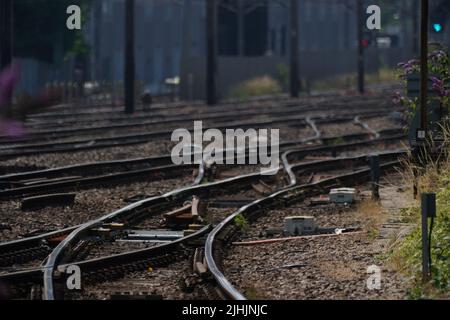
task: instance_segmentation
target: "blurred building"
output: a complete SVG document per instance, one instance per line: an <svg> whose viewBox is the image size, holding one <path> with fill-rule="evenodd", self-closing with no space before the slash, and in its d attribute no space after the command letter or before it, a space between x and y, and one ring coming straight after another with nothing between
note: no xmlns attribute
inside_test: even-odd
<svg viewBox="0 0 450 320"><path fill-rule="evenodd" d="M204 99L205 83L206 31L206 0L136 0L136 24L136 78L156 94L166 91L165 79L177 76L181 77L180 95L185 99ZM219 4L218 11L218 52L219 94L225 97L233 86L245 80L267 74L285 84L289 60L289 0L217 0ZM353 1L339 0L299 0L300 43L300 74L303 81L312 81L334 75L356 72L356 18ZM91 49L85 65L85 79L95 81L122 82L124 69L124 0L94 0L84 31L86 40ZM398 62L414 56L412 18L401 17L397 27L387 29L378 34L381 46L376 46L377 40L373 39L372 44L366 51L366 67L369 72L374 71L383 66L395 66ZM62 69L28 61L26 76L30 85L47 81L73 80L74 61L68 60ZM440 36L443 42L450 40L449 27Z"/></svg>

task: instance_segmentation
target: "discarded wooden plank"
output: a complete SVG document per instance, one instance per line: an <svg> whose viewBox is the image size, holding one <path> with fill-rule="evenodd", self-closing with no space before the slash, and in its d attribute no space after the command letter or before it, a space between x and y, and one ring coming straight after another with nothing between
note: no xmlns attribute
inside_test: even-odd
<svg viewBox="0 0 450 320"><path fill-rule="evenodd" d="M71 193L67 194L54 194L38 196L34 197L24 198L21 203L21 211L33 211L41 209L48 207L59 207L70 206L74 204L76 195L77 194Z"/></svg>
<svg viewBox="0 0 450 320"><path fill-rule="evenodd" d="M190 213L192 206L192 204L190 203L181 208L174 210L168 213L165 213L163 216L168 219L172 218L188 213Z"/></svg>

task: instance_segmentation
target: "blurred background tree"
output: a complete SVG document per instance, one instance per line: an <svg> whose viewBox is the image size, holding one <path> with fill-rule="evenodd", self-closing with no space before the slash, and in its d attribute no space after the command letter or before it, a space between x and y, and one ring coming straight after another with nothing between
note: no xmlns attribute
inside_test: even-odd
<svg viewBox="0 0 450 320"><path fill-rule="evenodd" d="M59 63L70 54L75 56L87 54L88 50L80 30L69 30L65 27L68 16L66 12L68 6L73 5L79 5L82 9L82 21L86 21L86 14L89 10L92 0L14 0L14 56L24 58L31 58L50 63Z"/></svg>

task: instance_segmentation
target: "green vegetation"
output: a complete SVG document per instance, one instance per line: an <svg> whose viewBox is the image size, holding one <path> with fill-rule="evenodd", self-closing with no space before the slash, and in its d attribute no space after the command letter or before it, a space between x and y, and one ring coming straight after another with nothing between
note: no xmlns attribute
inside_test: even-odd
<svg viewBox="0 0 450 320"><path fill-rule="evenodd" d="M357 86L357 76L356 72L351 74L346 74L323 79L312 82L311 90L316 91L321 91L334 89L337 90L356 90ZM378 73L372 73L365 76L366 85L372 85L382 83L392 83L398 80L395 71L391 69L387 68L381 68Z"/></svg>
<svg viewBox="0 0 450 320"><path fill-rule="evenodd" d="M239 228L242 230L246 230L248 227L248 223L246 219L242 214L238 214L234 219L234 224Z"/></svg>
<svg viewBox="0 0 450 320"><path fill-rule="evenodd" d="M411 282L410 298L415 299L423 297L428 298L450 298L450 168L450 160L448 156L450 152L450 133L448 120L443 119L443 129L446 142L442 145L444 149L440 160L427 159L427 168L418 168L412 163L405 163L406 172L405 176L407 184L413 184L415 170L420 172L417 182L419 194L425 192L436 193L437 203L437 215L434 222L431 243L431 252L432 264L431 271L432 277L428 283L423 283L421 272L422 267L421 220L420 204L416 203L402 211L402 221L414 224L414 230L401 243L394 247L390 260L397 269L407 275ZM443 108L448 108L450 104L450 56L446 50L438 45L428 56L428 64L432 89L437 95L429 99L437 99ZM404 63L399 64L398 74L403 81L406 89L406 81L410 75L418 74L420 70L420 60L411 60ZM411 115L417 106L417 99L409 99L405 93L397 92L394 101L409 107Z"/></svg>
<svg viewBox="0 0 450 320"><path fill-rule="evenodd" d="M432 90L436 93L436 97L430 97L430 100L433 99L437 100L443 107L448 109L450 106L450 76L448 70L450 70L450 56L445 48L443 48L439 45L434 45L430 48L436 47L428 56L429 79L432 83ZM407 91L406 86L408 77L415 74L419 74L420 70L420 61L415 59L399 64L399 68L396 72L398 77L404 82L404 92L397 91L394 98L394 102L400 104L407 106L409 109L409 115L412 116L419 102L417 98L409 98L407 95Z"/></svg>
<svg viewBox="0 0 450 320"><path fill-rule="evenodd" d="M391 263L411 280L409 295L410 299L415 299L424 297L429 298L450 298L450 242L448 238L450 235L450 160L446 159L441 165L431 164L423 175L419 179L419 192L435 192L437 196L437 215L434 222L431 246L432 268L431 267L432 277L430 283L422 283L421 270L421 264L422 260L421 251L421 214L420 205L416 203L403 211L403 221L415 224L413 232L406 237L402 242L393 249L390 258Z"/></svg>
<svg viewBox="0 0 450 320"><path fill-rule="evenodd" d="M229 96L230 98L243 99L259 96L280 94L282 93L282 89L279 83L268 75L248 80L240 84L231 89Z"/></svg>
<svg viewBox="0 0 450 320"><path fill-rule="evenodd" d="M14 44L15 56L25 58L32 58L51 63L60 63L68 54L77 55L81 55L87 52L88 49L84 42L82 35L82 31L71 31L66 28L66 22L68 15L66 12L68 6L73 5L79 5L82 9L82 21L85 22L88 16L87 12L93 0L41 0L37 1L21 0L14 0Z"/></svg>
<svg viewBox="0 0 450 320"><path fill-rule="evenodd" d="M262 300L264 299L264 295L259 290L254 287L249 287L251 288L246 289L245 293L245 297L249 300Z"/></svg>
<svg viewBox="0 0 450 320"><path fill-rule="evenodd" d="M278 64L276 68L277 68L277 79L278 81L282 86L285 89L289 87L289 70L286 64Z"/></svg>

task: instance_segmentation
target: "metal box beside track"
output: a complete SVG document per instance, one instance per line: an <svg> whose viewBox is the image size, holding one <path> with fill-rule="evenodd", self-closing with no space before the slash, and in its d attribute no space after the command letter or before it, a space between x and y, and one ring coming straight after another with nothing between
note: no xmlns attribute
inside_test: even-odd
<svg viewBox="0 0 450 320"><path fill-rule="evenodd" d="M285 226L284 227L284 231L285 235L294 236L313 233L316 231L316 225L315 227L314 217L310 216L293 216L289 217L286 217L284 221Z"/></svg>
<svg viewBox="0 0 450 320"><path fill-rule="evenodd" d="M333 189L331 190L329 195L330 199L331 202L338 203L352 203L356 201L356 189L352 188L339 188L337 189Z"/></svg>

